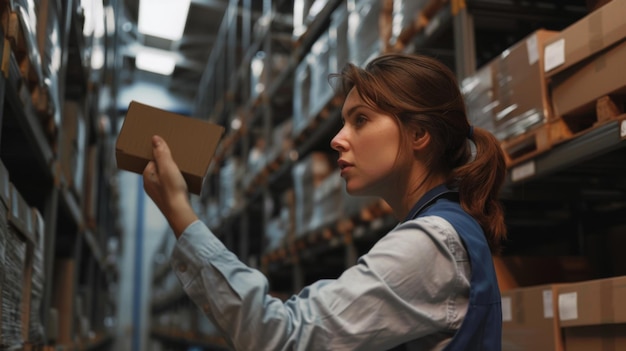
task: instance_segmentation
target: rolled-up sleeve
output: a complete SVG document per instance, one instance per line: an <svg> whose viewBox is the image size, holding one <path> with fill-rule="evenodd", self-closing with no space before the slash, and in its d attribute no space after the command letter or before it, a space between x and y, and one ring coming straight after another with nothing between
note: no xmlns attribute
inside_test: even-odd
<svg viewBox="0 0 626 351"><path fill-rule="evenodd" d="M268 295L269 287L268 281L262 273L245 265L219 241L202 222L196 221L187 228L179 239L172 254L171 264L186 292L217 326L236 350L386 350L400 343L420 338L430 334L457 329L464 315L464 296L468 294L468 278L464 275L465 253L455 231L444 219L432 218L402 223L384 237L352 267L348 268L338 279L321 280L305 288L285 302Z"/></svg>

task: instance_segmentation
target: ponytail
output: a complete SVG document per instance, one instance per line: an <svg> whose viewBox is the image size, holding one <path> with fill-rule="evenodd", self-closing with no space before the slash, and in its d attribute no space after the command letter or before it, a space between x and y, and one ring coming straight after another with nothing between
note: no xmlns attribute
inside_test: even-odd
<svg viewBox="0 0 626 351"><path fill-rule="evenodd" d="M496 138L489 132L474 126L471 139L476 146L474 159L453 170L450 178L455 180L458 187L461 206L467 213L477 220L483 230L492 253L499 253L502 241L506 238L506 226L504 222L504 212L499 200L499 194L505 178L506 166L501 148Z"/></svg>

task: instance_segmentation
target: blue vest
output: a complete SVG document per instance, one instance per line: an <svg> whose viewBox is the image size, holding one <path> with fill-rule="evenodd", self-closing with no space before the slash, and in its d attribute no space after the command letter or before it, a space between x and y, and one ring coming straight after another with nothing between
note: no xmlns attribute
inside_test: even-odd
<svg viewBox="0 0 626 351"><path fill-rule="evenodd" d="M446 220L453 226L465 245L470 260L471 270L469 305L467 313L460 328L455 334L450 343L445 347L443 351L484 351L501 350L501 334L502 322L501 299L491 253L482 229L476 221L462 209L458 201L458 192L450 190L443 184L427 192L417 203L404 221L424 216L437 216Z"/></svg>

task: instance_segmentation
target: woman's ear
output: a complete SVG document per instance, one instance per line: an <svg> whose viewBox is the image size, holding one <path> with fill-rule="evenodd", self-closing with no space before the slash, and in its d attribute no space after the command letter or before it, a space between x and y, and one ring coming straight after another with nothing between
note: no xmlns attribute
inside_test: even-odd
<svg viewBox="0 0 626 351"><path fill-rule="evenodd" d="M422 151L426 149L430 142L430 135L425 129L421 128L417 128L413 131L412 136L412 149L415 151Z"/></svg>

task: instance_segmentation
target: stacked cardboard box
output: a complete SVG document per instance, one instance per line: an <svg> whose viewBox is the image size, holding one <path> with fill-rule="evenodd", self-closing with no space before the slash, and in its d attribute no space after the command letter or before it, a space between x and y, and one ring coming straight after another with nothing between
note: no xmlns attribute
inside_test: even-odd
<svg viewBox="0 0 626 351"><path fill-rule="evenodd" d="M270 252L286 245L290 243L294 237L295 214L294 207L294 193L293 189L287 189L281 196L280 202L278 204L279 211L278 215L271 218L266 222L265 230L264 231L265 237L264 252Z"/></svg>
<svg viewBox="0 0 626 351"><path fill-rule="evenodd" d="M298 137L307 126L313 116L311 112L312 75L312 69L311 62L315 60L312 58L308 58L313 55L309 52L298 65L295 70L294 75L293 113L292 119L293 121L292 132L293 138Z"/></svg>
<svg viewBox="0 0 626 351"><path fill-rule="evenodd" d="M24 327L28 327L31 288L32 254L28 255L28 244L32 245L32 212L20 193L14 186L10 184L10 207L8 213L8 228L6 242L4 283L2 301L2 314L3 344L8 347L19 345L24 341Z"/></svg>
<svg viewBox="0 0 626 351"><path fill-rule="evenodd" d="M49 335L57 344L64 345L74 344L75 338L75 305L77 274L76 260L69 258L57 258L55 263L54 272L54 288L52 305L58 312L58 322L54 328L57 335ZM50 330L49 334L53 334Z"/></svg>
<svg viewBox="0 0 626 351"><path fill-rule="evenodd" d="M28 341L35 344L43 342L44 329L41 318L41 308L43 300L44 286L44 255L45 251L44 238L44 220L39 210L32 208L33 227L33 231L35 242L32 270L30 311Z"/></svg>
<svg viewBox="0 0 626 351"><path fill-rule="evenodd" d="M312 68L311 75L311 84L310 113L314 116L318 114L331 99L334 95L334 91L329 84L328 78L329 78L332 57L330 41L328 32L324 32L313 45L308 57L311 61L310 64Z"/></svg>
<svg viewBox="0 0 626 351"><path fill-rule="evenodd" d="M363 66L369 61L381 53L381 49L379 31L379 19L382 5L380 0L366 0L360 1L352 0L348 0L347 4L349 13L348 30L349 57L351 62L359 66Z"/></svg>
<svg viewBox="0 0 626 351"><path fill-rule="evenodd" d="M307 234L311 225L315 206L314 204L315 194L322 183L331 173L332 169L329 155L322 152L314 152L294 165L292 169L292 177L294 186L295 204L295 235L299 236Z"/></svg>
<svg viewBox="0 0 626 351"><path fill-rule="evenodd" d="M543 44L557 33L554 31L538 30L512 46L462 82L462 89L464 93L471 122L490 131L500 140L505 140L517 135L522 134L535 127L549 121L553 118L543 67Z"/></svg>
<svg viewBox="0 0 626 351"><path fill-rule="evenodd" d="M348 12L345 2L342 2L336 10L335 10L331 16L328 33L330 50L330 60L329 71L332 73L337 73L341 71L349 59L348 42L347 31L348 33Z"/></svg>
<svg viewBox="0 0 626 351"><path fill-rule="evenodd" d="M502 315L503 321L502 350L540 350L544 351L557 350L562 350L560 343L560 333L555 312L555 298L557 285L542 285L515 289L502 293Z"/></svg>
<svg viewBox="0 0 626 351"><path fill-rule="evenodd" d="M6 345L5 338L6 321L4 314L4 292L5 286L8 282L5 277L7 273L6 258L6 254L7 242L9 234L8 229L8 219L7 217L10 204L10 188L9 175L7 170L3 163L0 160L0 320L1 324L0 329L0 345Z"/></svg>
<svg viewBox="0 0 626 351"><path fill-rule="evenodd" d="M61 10L57 8L57 2L52 0L41 0L39 3L39 9L37 21L37 42L38 48L41 54L43 81L43 88L38 97L33 99L36 103L40 112L53 117L48 122L47 128L54 133L61 122L61 98L59 94L59 78L61 59L61 45L62 39L60 36L61 31L59 14Z"/></svg>
<svg viewBox="0 0 626 351"><path fill-rule="evenodd" d="M239 159L235 157L232 157L225 161L224 166L220 168L219 195L219 202L220 216L223 218L227 217L240 207L242 203L242 195L240 181L243 177L242 173L244 169Z"/></svg>
<svg viewBox="0 0 626 351"><path fill-rule="evenodd" d="M313 231L328 227L340 219L344 214L343 194L342 189L345 188L343 179L341 177L339 169L335 169L321 182L315 191L313 198L313 209L311 219L308 228L309 231Z"/></svg>
<svg viewBox="0 0 626 351"><path fill-rule="evenodd" d="M62 129L62 135L61 142L59 146L59 161L66 186L80 199L83 189L82 189L84 173L84 160L86 144L86 123L83 104L76 101L67 100L64 104L64 109L61 123Z"/></svg>
<svg viewBox="0 0 626 351"><path fill-rule="evenodd" d="M577 22L571 25L555 36L546 41L545 50L545 71L550 83L552 102L556 115L564 119L574 134L590 127L598 121L596 113L596 103L599 98L609 95L619 96L617 100L623 112L623 102L626 95L626 72L623 68L626 57L626 23L623 18L626 11L626 0L613 0Z"/></svg>
<svg viewBox="0 0 626 351"><path fill-rule="evenodd" d="M622 297L626 296L626 276L588 281L557 287L556 292L558 296L558 317L566 351L613 350L626 350L626 300Z"/></svg>

